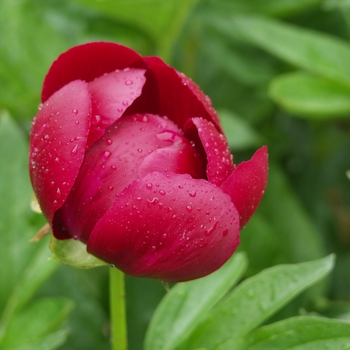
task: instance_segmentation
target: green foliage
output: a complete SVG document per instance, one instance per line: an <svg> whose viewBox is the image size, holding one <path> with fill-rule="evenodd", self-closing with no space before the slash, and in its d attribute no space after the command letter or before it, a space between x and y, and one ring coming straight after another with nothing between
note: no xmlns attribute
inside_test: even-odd
<svg viewBox="0 0 350 350"><path fill-rule="evenodd" d="M279 265L266 270L242 282L219 303L210 305L199 302L194 304L197 315L201 314L200 318L190 322L191 327L186 327L188 317L193 318L193 298L203 299L204 285L215 285L211 283L215 277L219 279L226 271L228 276L220 281L228 289L236 279L237 271L241 270L238 257L231 261L231 270L226 265L224 270L220 270L213 275L185 285L180 284L173 289L168 296L164 298L157 311L149 330L146 349L193 349L204 348L208 350L221 349L219 350L242 348L244 343L259 343L263 337L259 334L265 335L268 341L280 333L283 338L283 331L279 328L280 324L275 324L253 331L284 305L308 287L329 273L332 269L334 260L332 256L320 260L294 265ZM323 339L348 337L349 323L341 322L329 322L327 331ZM309 341L321 339L315 334L318 324L309 323L314 332L313 337L309 334ZM215 287L211 287L209 294L216 295L215 302L219 301L223 295L218 293ZM306 341L304 335L293 337L294 342L298 345ZM287 337L287 339L277 340L281 346L291 340ZM300 327L303 320L295 323L294 328ZM170 319L173 325L169 326L166 319ZM322 324L322 319L315 319ZM182 310L186 307L186 315ZM171 315L165 314L167 309ZM173 336L172 331L178 333ZM198 288L200 284L202 288Z"/></svg>
<svg viewBox="0 0 350 350"><path fill-rule="evenodd" d="M146 349L320 349L349 347L350 281L350 191L348 175L350 167L350 43L350 8L347 0L180 0L105 0L1 0L0 5L0 175L0 349L53 349L70 350L109 349L107 269L77 270L59 264L48 248L48 236L35 243L28 242L45 223L42 216L31 211L29 204L32 198L27 162L28 135L31 117L36 114L43 79L52 61L62 52L74 45L95 40L115 41L130 46L144 55L158 55L194 79L212 99L214 107L218 110L236 163L249 158L257 147L268 143L270 160L269 185L258 211L241 233L240 252L218 272L200 280L177 285L168 294L158 281L127 277L127 303L130 350L138 350L143 347L145 332L157 304L166 293L150 325L145 343ZM331 258L305 263L335 252L338 257L331 276L307 288L331 269ZM65 253L73 242L53 242L55 249ZM240 278L244 281L232 288Z"/></svg>
<svg viewBox="0 0 350 350"><path fill-rule="evenodd" d="M175 286L168 295L165 296L158 308L151 322L145 344L145 349L154 350L170 350L175 348L184 341L189 334L196 328L202 319L205 313L209 311L228 291L244 273L247 263L245 257L242 253L236 253L225 265L222 269L204 278L186 283L180 283Z"/></svg>
<svg viewBox="0 0 350 350"><path fill-rule="evenodd" d="M39 300L34 303L31 299L37 290L60 265L55 261L48 261L50 254L47 245L47 238L38 243L32 243L28 240L35 234L35 214L31 212L29 204L32 195L27 172L27 143L23 134L6 113L1 113L0 118L0 162L7 165L1 167L0 198L0 251L2 262L0 266L0 274L2 280L0 294L0 308L2 312L0 320L0 345L2 349L26 348L30 346L47 350L56 348L66 339L66 332L57 333L61 327L61 325L72 306L72 302L68 300L56 299Z"/></svg>

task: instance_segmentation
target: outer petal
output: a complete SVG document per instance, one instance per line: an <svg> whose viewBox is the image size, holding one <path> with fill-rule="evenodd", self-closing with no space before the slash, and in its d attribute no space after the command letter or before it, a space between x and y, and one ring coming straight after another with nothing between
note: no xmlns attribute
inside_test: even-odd
<svg viewBox="0 0 350 350"><path fill-rule="evenodd" d="M54 213L65 201L74 183L83 160L90 126L91 114L91 102L87 83L80 81L73 81L54 94L42 107L33 121L30 142L30 174L32 183L42 210L50 223Z"/></svg>
<svg viewBox="0 0 350 350"><path fill-rule="evenodd" d="M59 56L57 60L52 65L44 81L42 93L42 101L46 101L53 93L72 81L80 79L89 82L105 73L111 72L117 69L132 68L130 67L141 68L147 68L142 58L138 53L124 46L118 44L105 42L93 42L74 47Z"/></svg>
<svg viewBox="0 0 350 350"><path fill-rule="evenodd" d="M230 195L233 202L240 214L240 222L241 228L243 228L257 208L264 193L267 184L268 172L268 158L267 147L265 146L256 151L252 158L248 161L240 163L225 182L221 184L221 189L226 193Z"/></svg>
<svg viewBox="0 0 350 350"><path fill-rule="evenodd" d="M227 179L234 169L234 167L227 141L224 134L218 132L214 125L206 120L201 118L193 118L192 121L197 129L198 135L205 152L207 160L207 168L206 166L207 177L209 181L219 186Z"/></svg>
<svg viewBox="0 0 350 350"><path fill-rule="evenodd" d="M172 120L178 125L183 128L187 120L194 117L201 117L214 123L218 130L221 130L219 120L216 112L211 105L211 101L199 88L193 81L178 72L173 68L167 65L158 57L145 57L145 61L153 72L156 78L158 86L159 106L159 114L169 117Z"/></svg>
<svg viewBox="0 0 350 350"><path fill-rule="evenodd" d="M135 115L121 118L108 128L103 137L94 144L91 149L87 152L78 177L68 199L63 207L55 216L53 227L55 237L60 236L66 230L75 238L86 242L95 224L109 208L118 194L133 181L146 175L153 170L158 156L151 157L153 153L163 149L167 154L168 163L159 164L159 171L177 172L182 173L186 171L197 174L199 166L196 161L200 162L188 140L180 136L178 127L171 121L152 115ZM177 148L182 153L181 162L178 161L177 153L172 151ZM146 160L150 157L154 161L152 165ZM180 144L174 147L174 141Z"/></svg>
<svg viewBox="0 0 350 350"><path fill-rule="evenodd" d="M238 246L239 240L239 224L238 213L228 196L221 191L218 187L204 180L196 180L187 175L152 173L144 178L133 183L120 194L110 209L96 225L88 241L88 251L103 260L115 265L126 273L137 276L158 278L170 282L186 281L204 276L214 271L224 264Z"/></svg>
<svg viewBox="0 0 350 350"><path fill-rule="evenodd" d="M102 136L106 128L121 117L127 107L133 103L135 99L141 95L142 88L145 84L144 69L131 69L127 68L124 70L107 73L89 83L89 87L92 99L92 129L91 127L88 143L88 148L99 138Z"/></svg>

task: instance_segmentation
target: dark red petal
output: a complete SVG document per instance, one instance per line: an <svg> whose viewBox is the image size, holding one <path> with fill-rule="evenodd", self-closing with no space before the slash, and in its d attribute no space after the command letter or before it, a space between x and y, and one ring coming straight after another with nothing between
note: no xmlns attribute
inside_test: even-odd
<svg viewBox="0 0 350 350"><path fill-rule="evenodd" d="M216 186L204 180L196 180L187 175L152 173L143 178L134 182L119 195L111 208L96 225L88 241L88 251L103 260L114 265L126 273L137 276L157 278L169 282L176 282L190 280L204 276L214 271L224 264L237 248L239 241L239 215L230 198Z"/></svg>
<svg viewBox="0 0 350 350"><path fill-rule="evenodd" d="M145 61L153 72L156 78L158 85L159 109L159 114L168 117L183 129L185 124L188 119L196 117L200 117L213 122L218 129L221 130L221 128L217 114L211 105L210 99L205 95L193 81L178 72L173 68L167 65L158 57L145 57Z"/></svg>
<svg viewBox="0 0 350 350"><path fill-rule="evenodd" d="M234 169L234 166L226 138L225 138L224 134L218 132L214 125L206 120L201 118L193 118L192 121L196 128L207 158L207 166L206 171L208 180L213 183L219 186L227 179Z"/></svg>
<svg viewBox="0 0 350 350"><path fill-rule="evenodd" d="M195 151L188 141L179 135L179 130L175 124L169 120L152 115L134 115L120 118L106 130L104 136L93 145L86 155L73 189L65 204L55 218L53 227L55 235L63 227L76 238L86 242L95 224L109 208L118 194L133 181L148 174L159 164L159 171L178 172L190 171L190 175L198 173L198 165ZM152 157L152 153L162 149L167 153L168 162L152 164L147 160L149 156L154 162L160 155ZM178 156L174 149L182 153L180 161ZM146 160L146 164L142 163Z"/></svg>
<svg viewBox="0 0 350 350"><path fill-rule="evenodd" d="M240 214L240 222L241 228L243 228L257 208L262 198L267 184L268 172L268 158L267 147L265 146L256 151L252 158L248 161L240 163L225 182L220 186L223 191L231 196L233 202Z"/></svg>
<svg viewBox="0 0 350 350"><path fill-rule="evenodd" d="M32 184L42 210L50 223L54 213L65 201L74 183L83 160L90 126L91 114L91 101L87 83L80 81L73 81L51 96L43 105L33 121L30 140L30 173Z"/></svg>
<svg viewBox="0 0 350 350"><path fill-rule="evenodd" d="M89 88L92 100L92 126L90 132L88 143L88 148L99 138L103 135L105 129L122 116L126 109L133 103L135 99L141 95L141 92L146 80L144 76L145 70L143 69L128 69L107 73L89 83Z"/></svg>
<svg viewBox="0 0 350 350"><path fill-rule="evenodd" d="M52 65L44 81L42 93L42 102L46 101L53 93L72 81L80 79L89 82L105 73L111 72L117 69L132 68L147 68L142 58L139 54L129 48L118 44L105 42L93 42L74 47L62 54L58 58Z"/></svg>

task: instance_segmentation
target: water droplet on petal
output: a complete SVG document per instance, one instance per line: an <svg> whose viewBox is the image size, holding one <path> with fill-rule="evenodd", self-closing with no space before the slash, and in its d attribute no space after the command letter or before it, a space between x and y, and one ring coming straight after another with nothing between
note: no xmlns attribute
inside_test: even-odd
<svg viewBox="0 0 350 350"><path fill-rule="evenodd" d="M195 197L196 196L196 192L194 191L190 191L189 194L191 197Z"/></svg>
<svg viewBox="0 0 350 350"><path fill-rule="evenodd" d="M78 110L74 108L72 111L72 113L76 115L77 113L78 115Z"/></svg>
<svg viewBox="0 0 350 350"><path fill-rule="evenodd" d="M78 145L74 145L76 146L72 149L71 154L73 156L75 156L77 153Z"/></svg>
<svg viewBox="0 0 350 350"><path fill-rule="evenodd" d="M107 145L111 145L113 143L112 139L109 138L105 140L105 144Z"/></svg>
<svg viewBox="0 0 350 350"><path fill-rule="evenodd" d="M98 125L101 121L101 116L99 115L95 115L93 120L92 122L94 125Z"/></svg>
<svg viewBox="0 0 350 350"><path fill-rule="evenodd" d="M102 155L103 160L104 159L108 159L111 155L112 153L111 152L107 150L108 151L104 151Z"/></svg>
<svg viewBox="0 0 350 350"><path fill-rule="evenodd" d="M60 187L59 189L58 187L56 192L58 197L62 196L61 195L61 192Z"/></svg>
<svg viewBox="0 0 350 350"><path fill-rule="evenodd" d="M148 122L149 119L147 115L144 115L142 119L143 122Z"/></svg>
<svg viewBox="0 0 350 350"><path fill-rule="evenodd" d="M190 213L192 212L192 206L188 205L186 207L187 212Z"/></svg>
<svg viewBox="0 0 350 350"><path fill-rule="evenodd" d="M146 186L147 189L151 190L153 186L152 183L147 183Z"/></svg>
<svg viewBox="0 0 350 350"><path fill-rule="evenodd" d="M164 190L159 190L159 194L163 196L166 194Z"/></svg>
<svg viewBox="0 0 350 350"><path fill-rule="evenodd" d="M129 86L133 84L133 81L129 79L125 81L125 85Z"/></svg>
<svg viewBox="0 0 350 350"><path fill-rule="evenodd" d="M122 103L123 106L128 106L129 104L130 103L126 100L122 101Z"/></svg>
<svg viewBox="0 0 350 350"><path fill-rule="evenodd" d="M108 189L109 191L113 191L114 187L113 186L109 186Z"/></svg>

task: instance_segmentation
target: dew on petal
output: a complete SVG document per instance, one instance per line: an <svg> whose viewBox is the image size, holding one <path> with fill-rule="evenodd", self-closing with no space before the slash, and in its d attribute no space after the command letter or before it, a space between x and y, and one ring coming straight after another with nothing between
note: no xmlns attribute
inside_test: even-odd
<svg viewBox="0 0 350 350"><path fill-rule="evenodd" d="M111 155L112 153L111 152L106 150L107 151L104 151L102 155L102 159L108 159Z"/></svg>
<svg viewBox="0 0 350 350"><path fill-rule="evenodd" d="M75 145L71 152L71 155L74 156L77 154L78 145Z"/></svg>
<svg viewBox="0 0 350 350"><path fill-rule="evenodd" d="M186 207L187 212L190 213L192 212L192 206L188 205Z"/></svg>
<svg viewBox="0 0 350 350"><path fill-rule="evenodd" d="M151 190L153 186L153 184L151 183L147 183L146 186L147 189Z"/></svg>

